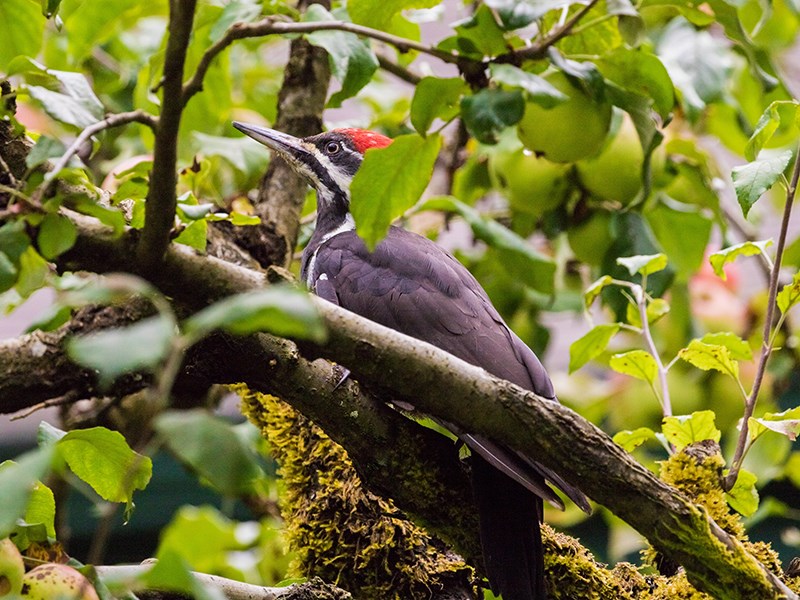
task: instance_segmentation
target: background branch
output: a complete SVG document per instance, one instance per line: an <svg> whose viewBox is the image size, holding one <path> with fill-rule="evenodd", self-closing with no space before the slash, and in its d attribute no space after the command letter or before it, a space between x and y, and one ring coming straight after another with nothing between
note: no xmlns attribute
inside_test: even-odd
<svg viewBox="0 0 800 600"><path fill-rule="evenodd" d="M145 223L137 250L141 270L146 272L154 268L160 261L169 243L176 208L177 162L177 141L183 108L182 95L182 83L186 54L192 30L196 0L171 0L168 37L165 57L162 92L162 108L156 130L152 171L145 209Z"/></svg>

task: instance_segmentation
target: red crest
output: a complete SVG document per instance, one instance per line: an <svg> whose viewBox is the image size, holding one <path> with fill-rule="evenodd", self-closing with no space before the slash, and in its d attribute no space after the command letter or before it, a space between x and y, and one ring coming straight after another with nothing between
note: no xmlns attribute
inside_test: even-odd
<svg viewBox="0 0 800 600"><path fill-rule="evenodd" d="M351 139L356 149L363 155L369 148L383 148L392 143L393 139L378 133L367 130L352 128L341 128L333 131L344 135Z"/></svg>

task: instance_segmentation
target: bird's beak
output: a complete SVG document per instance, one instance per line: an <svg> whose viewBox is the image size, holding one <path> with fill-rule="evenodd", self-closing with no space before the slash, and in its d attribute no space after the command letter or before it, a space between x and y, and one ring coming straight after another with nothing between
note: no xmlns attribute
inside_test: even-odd
<svg viewBox="0 0 800 600"><path fill-rule="evenodd" d="M274 150L287 159L296 167L306 167L314 160L314 156L301 139L276 130L249 124L233 121L233 127L262 144Z"/></svg>

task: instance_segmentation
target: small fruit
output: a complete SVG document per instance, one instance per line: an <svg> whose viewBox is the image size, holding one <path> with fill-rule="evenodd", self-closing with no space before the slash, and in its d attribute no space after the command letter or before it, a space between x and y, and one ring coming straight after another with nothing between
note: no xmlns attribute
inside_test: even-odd
<svg viewBox="0 0 800 600"><path fill-rule="evenodd" d="M569 165L557 164L536 156L520 147L510 152L499 152L492 155L489 164L490 176L494 184L504 192L513 208L519 211L538 216L559 206L565 200L570 187L568 176Z"/></svg>
<svg viewBox="0 0 800 600"><path fill-rule="evenodd" d="M548 109L533 102L526 103L525 113L517 128L519 138L528 149L554 162L572 162L595 155L601 149L609 129L612 113L612 108L609 102L597 102L581 89L572 84L563 72L555 71L544 76L546 80L560 91L569 96L568 100Z"/></svg>
<svg viewBox="0 0 800 600"><path fill-rule="evenodd" d="M22 582L25 571L22 557L16 546L9 538L0 540L0 598L13 597L19 594L22 587Z"/></svg>
<svg viewBox="0 0 800 600"><path fill-rule="evenodd" d="M99 600L97 593L89 580L74 568L56 563L48 563L34 568L23 577L20 596L32 600L49 600L59 598L74 600Z"/></svg>
<svg viewBox="0 0 800 600"><path fill-rule="evenodd" d="M614 241L611 225L612 217L611 213L604 211L597 211L586 220L577 225L570 227L567 232L567 238L576 258L582 262L592 265L600 265L604 256Z"/></svg>

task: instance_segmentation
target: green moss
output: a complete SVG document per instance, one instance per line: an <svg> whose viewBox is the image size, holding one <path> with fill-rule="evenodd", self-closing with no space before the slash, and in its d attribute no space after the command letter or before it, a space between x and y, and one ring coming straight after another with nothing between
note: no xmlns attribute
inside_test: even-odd
<svg viewBox="0 0 800 600"><path fill-rule="evenodd" d="M626 600L636 598L639 592L648 588L647 582L634 566L627 563L620 563L613 571L596 562L591 553L574 538L555 531L547 525L542 524L542 535L545 548L545 564L551 600L571 600L577 598L584 600Z"/></svg>
<svg viewBox="0 0 800 600"><path fill-rule="evenodd" d="M344 449L329 438L323 431L282 401L272 396L250 392L245 386L237 386L244 414L262 430L280 467L284 488L281 500L289 544L297 553L292 569L297 576L319 576L353 592L359 599L399 599L429 598L432 591L444 587L468 587L473 571L441 543L405 517L390 500L383 499L365 490Z"/></svg>

